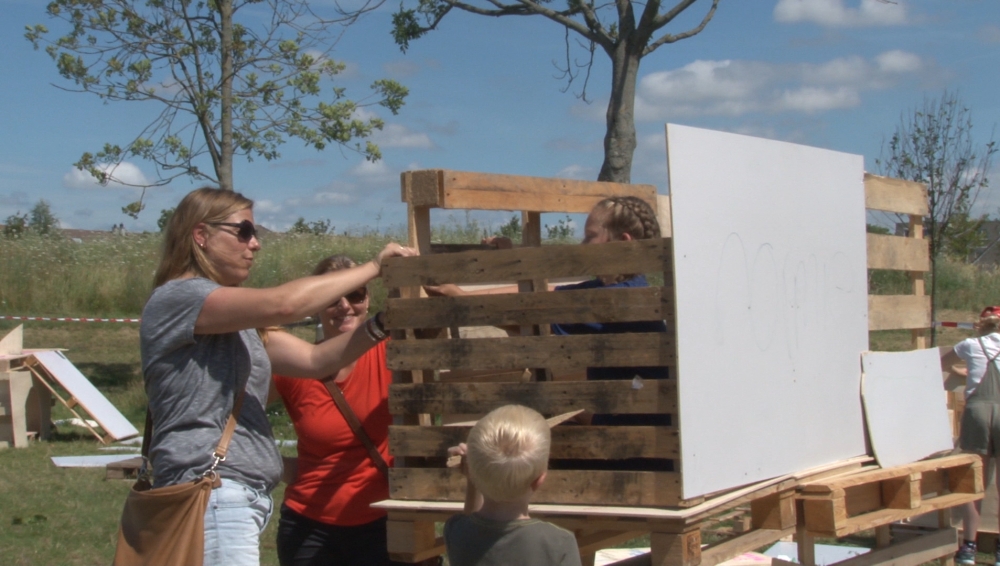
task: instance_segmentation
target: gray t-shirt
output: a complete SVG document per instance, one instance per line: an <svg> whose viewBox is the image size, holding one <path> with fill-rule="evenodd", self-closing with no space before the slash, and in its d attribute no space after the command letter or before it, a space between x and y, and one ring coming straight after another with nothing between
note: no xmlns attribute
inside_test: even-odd
<svg viewBox="0 0 1000 566"><path fill-rule="evenodd" d="M222 334L194 335L194 326L207 296L221 285L203 277L170 281L155 289L143 311L140 332L140 343L143 374L154 426L150 455L156 487L189 481L201 476L210 466L214 449L217 445L239 390L246 384L246 393L226 460L217 467L221 477L238 481L259 490L271 491L280 478L282 465L265 409L271 375L270 362L259 336L254 329Z"/></svg>
<svg viewBox="0 0 1000 566"><path fill-rule="evenodd" d="M474 514L470 515L461 514L450 517L445 524L444 535L449 562L453 566L580 566L581 562L578 548L574 534L550 523L535 519L529 519L513 521L493 521Z"/></svg>

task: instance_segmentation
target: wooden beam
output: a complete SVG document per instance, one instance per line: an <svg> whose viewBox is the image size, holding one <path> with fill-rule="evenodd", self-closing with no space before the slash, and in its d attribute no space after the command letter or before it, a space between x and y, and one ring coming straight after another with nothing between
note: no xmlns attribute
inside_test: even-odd
<svg viewBox="0 0 1000 566"><path fill-rule="evenodd" d="M516 336L505 338L402 340L390 342L387 346L388 365L392 370L423 369L486 370L512 370L541 367L638 367L671 366L676 364L675 341L673 337L665 333L637 333L633 334L617 334L550 336Z"/></svg>
<svg viewBox="0 0 1000 566"><path fill-rule="evenodd" d="M562 245L498 250L487 253L477 251L446 254L386 258L383 267L383 282L388 288L449 283L491 283L563 277L583 277L611 273L654 273L671 271L671 240L662 238L627 242L613 242L596 245Z"/></svg>
<svg viewBox="0 0 1000 566"><path fill-rule="evenodd" d="M412 179L409 192L404 188L402 196L404 201L419 205L450 209L507 210L526 210L542 212L588 213L598 201L611 196L636 196L648 202L655 212L657 206L655 186L510 175L469 172L435 169L408 172Z"/></svg>
<svg viewBox="0 0 1000 566"><path fill-rule="evenodd" d="M904 214L910 214L924 216L929 214L926 185L920 183L890 178L865 173L864 178L866 208Z"/></svg>
<svg viewBox="0 0 1000 566"><path fill-rule="evenodd" d="M887 235L868 233L867 238L868 269L881 269L905 271L925 272L930 270L930 260L928 244L928 240Z"/></svg>
<svg viewBox="0 0 1000 566"><path fill-rule="evenodd" d="M903 295L869 295L869 331L886 330L931 328L931 305L929 296Z"/></svg>
<svg viewBox="0 0 1000 566"><path fill-rule="evenodd" d="M544 483L532 497L532 503L543 503L585 505L601 505L611 501L630 506L675 506L680 499L679 474L674 472L661 472L549 470ZM440 468L392 468L390 472L390 497L395 500L439 501L445 500L457 501L465 498L466 479L458 469Z"/></svg>
<svg viewBox="0 0 1000 566"><path fill-rule="evenodd" d="M677 429L670 427L635 426L624 427L620 426L563 426L553 428L550 453L551 459L620 459L637 457L650 458L675 459L679 457ZM471 426L444 426L428 427L406 426L390 426L389 443L391 453L395 456L412 456L435 457L446 456L448 448L466 440Z"/></svg>
<svg viewBox="0 0 1000 566"><path fill-rule="evenodd" d="M390 386L389 401L390 412L397 415L419 413L472 414L485 413L501 405L515 403L530 407L543 414L555 415L579 409L587 409L597 414L618 413L675 413L677 408L676 380L645 380L641 389L634 389L631 381L539 382L527 383L488 383L471 385L446 383L394 384Z"/></svg>
<svg viewBox="0 0 1000 566"><path fill-rule="evenodd" d="M434 328L456 326L503 326L558 323L622 322L673 319L673 289L660 287L642 287L638 288L618 288L558 291L554 293L518 293L448 297L430 297L422 299L389 299L386 304L385 324L388 329L411 328Z"/></svg>

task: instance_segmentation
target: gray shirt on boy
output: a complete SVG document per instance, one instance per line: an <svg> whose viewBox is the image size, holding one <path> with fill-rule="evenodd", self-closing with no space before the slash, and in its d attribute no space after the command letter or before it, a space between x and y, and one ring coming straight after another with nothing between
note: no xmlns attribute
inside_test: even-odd
<svg viewBox="0 0 1000 566"><path fill-rule="evenodd" d="M528 519L512 521L495 521L472 515L461 514L450 517L445 525L444 534L449 562L453 566L580 566L581 562L578 548L574 534L550 523L535 519Z"/></svg>

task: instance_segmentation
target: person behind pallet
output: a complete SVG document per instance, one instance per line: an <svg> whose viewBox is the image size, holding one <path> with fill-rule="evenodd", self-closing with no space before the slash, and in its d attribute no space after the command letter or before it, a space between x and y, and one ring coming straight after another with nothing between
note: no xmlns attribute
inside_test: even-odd
<svg viewBox="0 0 1000 566"><path fill-rule="evenodd" d="M335 402L325 383L274 375L274 384L291 418L298 437L298 458L285 459L285 477L289 484L281 507L277 538L278 559L282 566L330 565L384 566L391 564L387 549L386 512L370 508L371 503L389 498L388 480ZM375 447L382 462L392 465L388 450L388 429L393 420L388 409L388 391L392 377L386 361L386 343L382 342L330 377ZM332 339L359 328L367 318L370 301L367 286L362 286L340 298L319 312L323 337L318 342ZM319 262L312 275L321 275L355 267L355 262L346 255L333 255Z"/></svg>
<svg viewBox="0 0 1000 566"><path fill-rule="evenodd" d="M643 200L632 196L604 198L594 206L585 221L583 245L660 238L660 230L655 213L649 204ZM552 333L558 335L667 332L664 320L629 322L556 324L551 325ZM672 460L637 458L626 461L557 461L552 465L560 467L616 469L672 471ZM587 367L586 374L587 380L631 380L637 377L644 379L665 379L669 376L667 367ZM670 426L670 414L587 414L583 421L592 425ZM555 291L583 289L635 287L648 287L647 278L641 274L604 275L579 283L556 286ZM425 286L429 294L455 296L470 294L455 285ZM489 238L483 242L501 249L513 247L507 238ZM517 292L516 286L484 290L480 293Z"/></svg>
<svg viewBox="0 0 1000 566"><path fill-rule="evenodd" d="M205 564L259 565L259 534L264 530L272 510L270 494L281 476L282 464L265 410L272 371L292 376L319 378L334 374L380 342L385 334L377 317L354 330L316 346L285 332L267 332L260 329L292 322L317 312L381 274L381 262L388 257L417 253L392 242L369 263L338 272L298 279L273 288L243 288L260 245L253 219L253 201L234 191L204 187L188 193L179 203L165 230L163 254L154 277L153 291L144 308L140 330L142 368L153 426L150 450L154 488L191 481L214 470L222 484L212 491L205 515ZM225 458L212 457L230 414L236 414L237 424ZM238 414L233 405L240 396L244 399Z"/></svg>
<svg viewBox="0 0 1000 566"><path fill-rule="evenodd" d="M942 370L950 371L953 364L964 361L966 365L965 409L962 416L959 445L962 450L979 454L983 457L983 470L986 471L989 459L997 457L1000 440L1000 370L997 359L1000 354L1000 306L990 306L983 310L975 327L977 337L963 340L941 357ZM981 500L966 505L964 509L963 526L964 539L955 557L955 563L969 565L976 564L976 537L980 524ZM1000 566L1000 547L995 555L995 565ZM997 479L1000 486L1000 466L997 466Z"/></svg>
<svg viewBox="0 0 1000 566"><path fill-rule="evenodd" d="M582 563L574 534L550 523L529 517L528 509L530 497L545 481L551 438L550 429L542 415L529 408L517 405L506 405L494 410L478 421L469 432L467 442L449 449L449 454L462 456L462 470L467 478L467 491L464 513L450 517L444 525L444 536L449 562L452 566L577 566Z"/></svg>

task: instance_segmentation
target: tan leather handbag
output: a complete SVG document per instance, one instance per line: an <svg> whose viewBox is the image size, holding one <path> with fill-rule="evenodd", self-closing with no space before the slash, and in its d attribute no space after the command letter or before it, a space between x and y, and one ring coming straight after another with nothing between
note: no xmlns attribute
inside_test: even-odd
<svg viewBox="0 0 1000 566"><path fill-rule="evenodd" d="M240 392L213 457L212 467L200 478L186 483L152 489L146 465L152 433L152 421L148 410L142 448L143 464L139 477L128 494L122 514L113 566L202 566L204 559L204 517L212 490L222 484L215 467L225 459L228 446L234 432L244 392Z"/></svg>

